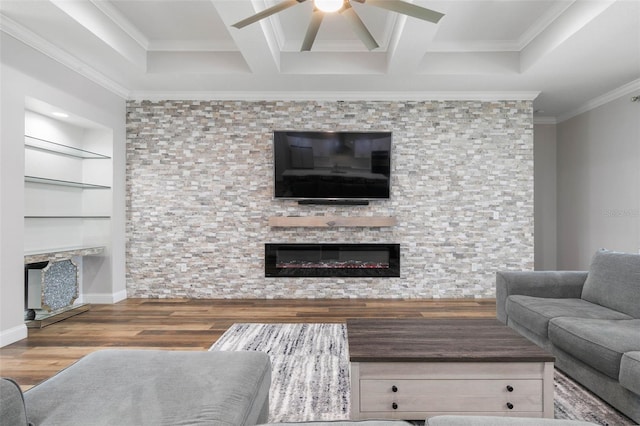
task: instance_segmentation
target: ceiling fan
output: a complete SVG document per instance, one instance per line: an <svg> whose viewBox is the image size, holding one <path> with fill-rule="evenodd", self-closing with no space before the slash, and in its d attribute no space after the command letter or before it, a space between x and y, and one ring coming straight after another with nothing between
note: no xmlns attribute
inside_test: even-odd
<svg viewBox="0 0 640 426"><path fill-rule="evenodd" d="M352 7L353 2L370 5L431 22L436 23L442 18L444 14L400 0L309 0L314 2L313 14L300 51L310 51L315 39L325 14L335 12L345 17L353 30L369 50L379 47L376 41L360 18ZM268 17L303 2L308 0L284 0L279 3L234 24L232 26L239 29Z"/></svg>

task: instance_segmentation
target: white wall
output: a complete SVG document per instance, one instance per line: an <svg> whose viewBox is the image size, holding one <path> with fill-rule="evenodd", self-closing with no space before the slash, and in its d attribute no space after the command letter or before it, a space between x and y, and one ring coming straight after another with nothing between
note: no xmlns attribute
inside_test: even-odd
<svg viewBox="0 0 640 426"><path fill-rule="evenodd" d="M556 164L556 124L535 124L534 129L534 240L534 264L536 270L555 270L557 266L557 220L556 187L557 183Z"/></svg>
<svg viewBox="0 0 640 426"><path fill-rule="evenodd" d="M1 57L0 81L2 94L0 108L0 179L0 346L4 346L27 336L23 316L24 286L23 282L24 196L24 146L25 98L34 98L95 122L113 131L114 146L113 159L114 172L113 179L112 227L110 251L107 261L111 280L95 290L99 301L112 302L126 297L125 280L125 123L126 113L125 100L0 31Z"/></svg>
<svg viewBox="0 0 640 426"><path fill-rule="evenodd" d="M600 248L637 253L640 249L640 102L630 102L631 95L626 95L557 125L558 203L557 225L558 229L558 269L570 269L586 270L595 251Z"/></svg>

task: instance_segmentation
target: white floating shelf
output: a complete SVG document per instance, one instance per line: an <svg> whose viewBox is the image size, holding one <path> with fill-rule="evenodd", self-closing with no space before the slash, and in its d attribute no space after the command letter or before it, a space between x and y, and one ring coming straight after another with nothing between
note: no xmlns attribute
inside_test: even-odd
<svg viewBox="0 0 640 426"><path fill-rule="evenodd" d="M81 159L110 159L111 157L105 155L54 142L31 136L25 135L25 146L28 148L40 150Z"/></svg>

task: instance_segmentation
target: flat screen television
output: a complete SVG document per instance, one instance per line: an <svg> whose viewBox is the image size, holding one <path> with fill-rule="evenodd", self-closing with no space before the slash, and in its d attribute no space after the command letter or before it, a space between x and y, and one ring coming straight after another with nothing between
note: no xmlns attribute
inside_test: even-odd
<svg viewBox="0 0 640 426"><path fill-rule="evenodd" d="M275 198L306 200L363 200L388 199L390 195L391 150L392 140L392 132L366 132L274 131L274 146Z"/></svg>

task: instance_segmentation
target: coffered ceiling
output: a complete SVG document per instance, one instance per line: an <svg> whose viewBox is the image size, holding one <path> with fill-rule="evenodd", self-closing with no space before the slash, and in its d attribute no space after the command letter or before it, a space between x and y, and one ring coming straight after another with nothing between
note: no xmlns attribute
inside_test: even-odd
<svg viewBox="0 0 640 426"><path fill-rule="evenodd" d="M311 52L299 51L313 12L313 0L308 0L239 30L230 25L280 2L276 0L0 0L1 29L126 98L313 99L341 100L358 99L436 99L535 98L534 106L540 116L561 117L584 106L587 102L621 87L640 87L640 0L414 0L414 4L444 13L444 17L436 24L353 1L353 7L380 47L369 51L340 14L326 14Z"/></svg>

